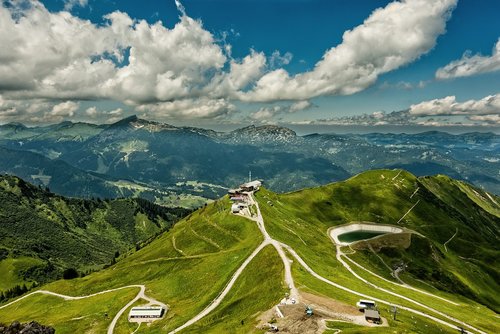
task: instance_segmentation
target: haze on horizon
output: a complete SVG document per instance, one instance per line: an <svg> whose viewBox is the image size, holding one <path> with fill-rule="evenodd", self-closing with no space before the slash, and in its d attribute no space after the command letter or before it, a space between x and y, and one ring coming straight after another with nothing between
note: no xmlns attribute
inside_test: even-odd
<svg viewBox="0 0 500 334"><path fill-rule="evenodd" d="M412 132L435 130L456 133L478 131L498 131L500 122L500 25L497 19L500 3L493 0L475 2L470 0L332 1L323 0L271 1L190 0L182 1L121 1L117 3L89 0L7 0L0 6L0 43L5 46L0 52L0 123L19 122L30 125L43 125L67 120L97 123L111 123L136 113L141 118L179 125L190 125L225 130L252 124L281 124L303 133L336 131L341 132Z"/></svg>

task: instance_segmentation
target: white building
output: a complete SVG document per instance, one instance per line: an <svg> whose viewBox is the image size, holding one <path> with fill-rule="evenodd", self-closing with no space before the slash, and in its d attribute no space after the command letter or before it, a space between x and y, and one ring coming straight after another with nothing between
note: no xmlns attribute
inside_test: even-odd
<svg viewBox="0 0 500 334"><path fill-rule="evenodd" d="M233 205L232 203L231 209L232 213L238 213L243 209L247 207L247 205L243 203L234 203Z"/></svg>
<svg viewBox="0 0 500 334"><path fill-rule="evenodd" d="M261 181L255 180L256 181L251 181L240 185L240 188L244 191L256 191L261 187L262 183Z"/></svg>
<svg viewBox="0 0 500 334"><path fill-rule="evenodd" d="M364 300L362 299L358 301L356 305L359 309L369 309L374 308L376 307L376 303L374 301L370 300Z"/></svg>
<svg viewBox="0 0 500 334"><path fill-rule="evenodd" d="M161 306L137 306L139 307L134 307L130 310L129 317L128 316L129 321L140 320L144 320L148 319L155 320L162 318L165 313L165 308Z"/></svg>
<svg viewBox="0 0 500 334"><path fill-rule="evenodd" d="M231 208L231 212L234 213L239 213L240 211L241 210L239 205L237 204L232 204Z"/></svg>

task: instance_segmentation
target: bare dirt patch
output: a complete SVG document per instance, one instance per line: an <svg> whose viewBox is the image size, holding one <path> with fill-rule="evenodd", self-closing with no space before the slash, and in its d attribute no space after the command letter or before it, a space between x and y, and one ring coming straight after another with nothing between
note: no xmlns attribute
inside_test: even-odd
<svg viewBox="0 0 500 334"><path fill-rule="evenodd" d="M358 310L355 306L325 297L303 292L301 292L300 297L301 303L294 305L280 305L278 306L285 318L279 318L275 307L263 313L260 317L260 322L258 328L265 329L269 329L271 324L277 326L280 333L284 333L295 334L299 333L308 334L316 334L323 333L326 328L325 323L326 320L339 320L366 326L373 326L375 325L366 321L363 313ZM311 316L307 316L306 311L307 306L312 307L314 314ZM386 325L385 318L383 323Z"/></svg>

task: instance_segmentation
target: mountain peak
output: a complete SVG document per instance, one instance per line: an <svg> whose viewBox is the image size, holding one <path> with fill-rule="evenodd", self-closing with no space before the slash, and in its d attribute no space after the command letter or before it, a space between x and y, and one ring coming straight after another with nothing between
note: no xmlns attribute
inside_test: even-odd
<svg viewBox="0 0 500 334"><path fill-rule="evenodd" d="M280 134L291 137L296 137L296 132L288 128L275 125L263 125L259 126L253 125L252 125L232 131L231 133L236 134L252 134L271 135Z"/></svg>
<svg viewBox="0 0 500 334"><path fill-rule="evenodd" d="M165 130L178 130L178 128L172 125L165 123L161 123L140 118L136 115L132 115L116 122L110 125L107 129L116 129L120 128L123 129L138 130L142 130L150 132L157 132Z"/></svg>
<svg viewBox="0 0 500 334"><path fill-rule="evenodd" d="M127 126L134 122L136 122L140 119L135 115L133 115L128 117L127 117L120 120L110 125L112 127L116 127Z"/></svg>
<svg viewBox="0 0 500 334"><path fill-rule="evenodd" d="M296 139L297 135L294 131L288 128L275 125L265 125L259 126L252 125L235 130L229 133L228 136L229 141L234 143L253 144L280 144L289 142Z"/></svg>

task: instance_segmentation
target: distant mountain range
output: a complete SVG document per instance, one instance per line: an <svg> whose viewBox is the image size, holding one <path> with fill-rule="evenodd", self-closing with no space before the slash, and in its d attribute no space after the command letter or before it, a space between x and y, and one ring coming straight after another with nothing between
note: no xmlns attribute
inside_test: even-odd
<svg viewBox="0 0 500 334"><path fill-rule="evenodd" d="M98 197L140 196L167 205L199 206L207 199L217 198L225 192L225 188L241 183L251 170L254 177L265 180L267 187L278 192L285 192L341 180L365 170L379 168L403 168L419 176L441 174L468 181L493 193L500 193L500 136L490 133L474 133L455 135L439 132L429 132L411 135L403 134L315 134L300 136L290 129L273 125L251 126L226 133L191 127L179 127L145 120L132 116L110 125L65 122L43 127L27 127L16 122L0 126L0 152L8 158L0 160L0 172L15 174L31 182L49 187L55 192L70 196Z"/></svg>

